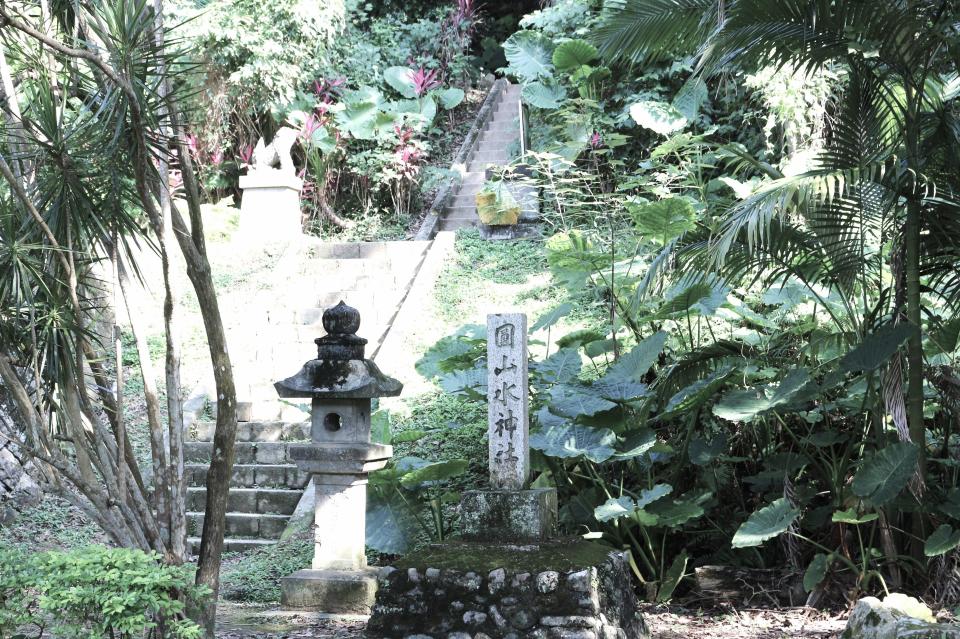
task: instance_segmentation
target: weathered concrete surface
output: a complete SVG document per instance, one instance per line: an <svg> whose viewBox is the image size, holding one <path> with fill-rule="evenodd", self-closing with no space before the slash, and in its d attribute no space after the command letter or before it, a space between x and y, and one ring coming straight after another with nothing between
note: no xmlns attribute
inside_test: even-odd
<svg viewBox="0 0 960 639"><path fill-rule="evenodd" d="M867 597L858 601L850 615L846 628L842 634L840 639L932 639L960 639L960 625L937 624L929 608L915 599L895 592L881 601L873 597Z"/></svg>
<svg viewBox="0 0 960 639"><path fill-rule="evenodd" d="M480 541L534 542L545 541L557 533L557 492L552 487L543 489L488 491L465 491L461 500L461 524L464 539Z"/></svg>
<svg viewBox="0 0 960 639"><path fill-rule="evenodd" d="M343 570L301 570L281 579L281 603L284 608L294 610L319 611L336 614L369 614L374 603L377 586L377 569L369 568L351 571Z"/></svg>

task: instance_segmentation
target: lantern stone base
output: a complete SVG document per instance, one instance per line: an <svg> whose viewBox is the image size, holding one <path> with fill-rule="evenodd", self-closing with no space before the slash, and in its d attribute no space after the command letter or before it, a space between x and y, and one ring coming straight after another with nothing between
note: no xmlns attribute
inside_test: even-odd
<svg viewBox="0 0 960 639"><path fill-rule="evenodd" d="M624 553L578 539L519 546L491 543L457 542L433 545L403 558L394 566L382 569L372 615L367 627L368 636L402 639L414 636L445 637L505 637L603 639L649 639L649 633L638 604Z"/></svg>
<svg viewBox="0 0 960 639"><path fill-rule="evenodd" d="M461 499L461 522L464 539L479 541L499 540L509 542L535 542L544 541L556 535L557 519L557 491L552 488L522 490L489 490L464 492Z"/></svg>
<svg viewBox="0 0 960 639"><path fill-rule="evenodd" d="M370 614L375 598L378 570L373 568L358 570L319 570L307 569L298 571L281 579L281 604L285 609L321 612L333 614Z"/></svg>

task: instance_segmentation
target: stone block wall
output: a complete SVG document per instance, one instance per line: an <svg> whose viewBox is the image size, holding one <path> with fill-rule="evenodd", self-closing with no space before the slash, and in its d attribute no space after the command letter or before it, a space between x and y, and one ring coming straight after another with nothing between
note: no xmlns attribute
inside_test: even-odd
<svg viewBox="0 0 960 639"><path fill-rule="evenodd" d="M527 565L508 564L492 570L470 570L462 568L404 567L382 569L376 603L368 628L370 636L411 639L477 639L492 638L581 639L635 639L649 636L634 593L626 560L622 552L609 552L605 561L585 567L533 570Z"/></svg>

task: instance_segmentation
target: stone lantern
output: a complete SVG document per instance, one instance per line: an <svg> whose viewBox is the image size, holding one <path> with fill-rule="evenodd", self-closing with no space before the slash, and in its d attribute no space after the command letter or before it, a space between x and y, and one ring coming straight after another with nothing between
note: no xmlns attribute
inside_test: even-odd
<svg viewBox="0 0 960 639"><path fill-rule="evenodd" d="M358 311L342 302L325 311L321 320L328 335L314 340L318 347L317 359L306 362L297 375L275 383L280 398L311 398L311 444L290 445L290 458L303 471L311 473L315 491L315 550L312 566L281 579L282 603L287 607L333 613L368 614L376 592L376 570L368 567L365 556L366 487L369 473L385 466L392 453L392 446L371 443L371 398L399 395L402 389L400 382L383 374L373 361L363 358L367 340L355 335L361 323Z"/></svg>

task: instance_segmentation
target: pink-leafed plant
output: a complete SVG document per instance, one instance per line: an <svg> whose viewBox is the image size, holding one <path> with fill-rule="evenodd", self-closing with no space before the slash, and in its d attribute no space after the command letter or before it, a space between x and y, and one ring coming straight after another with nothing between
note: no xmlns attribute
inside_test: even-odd
<svg viewBox="0 0 960 639"><path fill-rule="evenodd" d="M429 91L440 86L439 71L435 69L427 70L420 66L411 76L413 84L414 92L417 97L421 97Z"/></svg>

